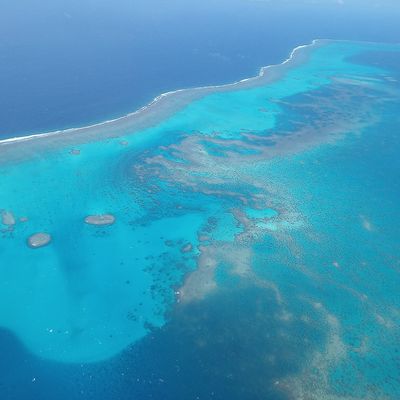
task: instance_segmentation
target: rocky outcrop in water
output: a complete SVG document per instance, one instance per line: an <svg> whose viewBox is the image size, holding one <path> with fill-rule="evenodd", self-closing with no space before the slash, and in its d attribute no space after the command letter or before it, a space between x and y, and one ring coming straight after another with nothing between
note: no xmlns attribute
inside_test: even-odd
<svg viewBox="0 0 400 400"><path fill-rule="evenodd" d="M41 232L31 235L28 239L28 243L29 247L34 248L39 248L45 246L51 242L51 235L46 233Z"/></svg>
<svg viewBox="0 0 400 400"><path fill-rule="evenodd" d="M86 217L85 219L85 223L92 225L101 225L99 226L106 225L110 225L114 224L115 220L115 217L111 214L105 214L101 215L91 215Z"/></svg>

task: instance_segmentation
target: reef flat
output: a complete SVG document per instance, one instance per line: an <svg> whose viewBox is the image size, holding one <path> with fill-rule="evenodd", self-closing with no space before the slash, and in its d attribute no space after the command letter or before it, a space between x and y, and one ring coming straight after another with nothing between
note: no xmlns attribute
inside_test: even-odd
<svg viewBox="0 0 400 400"><path fill-rule="evenodd" d="M281 64L261 68L258 76L242 80L231 84L178 90L161 94L149 104L136 111L125 116L93 125L51 132L40 133L0 140L2 155L1 162L24 159L44 154L49 150L61 149L68 145L73 145L106 139L120 137L124 138L127 133L131 134L154 126L162 122L192 102L210 94L255 87L276 81L285 73L286 69L301 63L306 59L311 48L321 46L326 40L318 40L307 46L299 46L293 50L289 58ZM80 149L70 148L70 154L75 155L80 154ZM127 145L128 141L123 139L119 142L123 145Z"/></svg>
<svg viewBox="0 0 400 400"><path fill-rule="evenodd" d="M137 382L153 380L137 374L157 370L163 385L155 398L171 398L177 390L188 398L213 392L220 399L398 399L399 387L400 249L399 174L400 45L321 40L295 50L284 64L263 69L258 77L230 85L186 90L164 95L145 108L124 118L89 127L0 142L0 207L3 224L0 241L0 301L11 306L0 309L0 325L9 330L35 356L60 363L88 365L93 362L119 369L130 378L109 378L116 391L126 384L139 396L153 396L154 386L139 387ZM53 239L49 245L33 250L25 243L33 232L46 232ZM204 388L191 384L176 373L175 358L180 360L179 368L191 375L195 367ZM141 367L133 367L136 351L143 355Z"/></svg>

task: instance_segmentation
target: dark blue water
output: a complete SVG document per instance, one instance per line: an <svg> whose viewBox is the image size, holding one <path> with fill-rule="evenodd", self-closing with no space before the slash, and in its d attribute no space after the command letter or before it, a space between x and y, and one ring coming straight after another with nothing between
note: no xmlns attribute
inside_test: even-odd
<svg viewBox="0 0 400 400"><path fill-rule="evenodd" d="M249 284L233 282L233 288L227 288L212 296L205 302L177 308L171 316L171 322L162 329L150 334L140 343L120 357L100 364L59 364L37 359L25 352L11 335L2 332L2 342L9 351L4 351L0 363L0 392L6 400L50 399L59 398L92 400L97 399L116 399L120 400L143 399L217 399L254 400L258 399L287 400L287 396L274 383L278 380L299 372L311 351L325 339L323 332L324 324L310 306L303 302L297 306L295 298L292 305L308 312L316 328L300 321L288 323L282 328L282 321L277 318L279 307L273 294ZM273 368L265 369L267 361L265 354L276 361ZM309 345L304 347L303 338L308 338ZM225 367L221 369L221 360Z"/></svg>
<svg viewBox="0 0 400 400"><path fill-rule="evenodd" d="M31 133L84 125L123 115L140 107L162 92L192 86L226 83L256 74L261 66L280 62L285 59L293 47L321 37L343 39L396 42L400 39L399 17L400 7L388 0L380 3L380 7L355 1L341 5L324 1L319 4L308 4L304 1L272 2L237 0L209 1L117 0L112 2L89 0L82 1L42 0L20 1L2 0L0 18L0 136L4 138Z"/></svg>

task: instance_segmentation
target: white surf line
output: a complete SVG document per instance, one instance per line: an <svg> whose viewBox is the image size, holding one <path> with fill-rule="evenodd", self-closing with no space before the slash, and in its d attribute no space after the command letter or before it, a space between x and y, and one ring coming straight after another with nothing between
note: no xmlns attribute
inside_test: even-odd
<svg viewBox="0 0 400 400"><path fill-rule="evenodd" d="M69 128L61 130L34 134L4 139L0 140L0 146L14 143L27 141L39 138L43 138L62 134L66 134L69 132L75 132L81 130L88 129L105 125L131 117L142 112L162 99L173 94L185 91L192 90L215 89L234 86L253 80L255 80L265 75L266 71L270 68L287 64L292 60L296 52L301 49L314 46L320 39L314 39L310 44L300 45L294 48L291 52L288 58L281 63L268 65L260 68L259 74L253 77L245 78L241 80L231 83L219 85L214 85L192 88L180 89L163 93L153 99L151 102L135 111L127 114L123 116L86 126Z"/></svg>

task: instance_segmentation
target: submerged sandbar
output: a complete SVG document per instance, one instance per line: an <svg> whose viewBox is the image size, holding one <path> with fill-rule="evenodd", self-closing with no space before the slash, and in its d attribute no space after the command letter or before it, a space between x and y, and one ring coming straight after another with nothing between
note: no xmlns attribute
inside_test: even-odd
<svg viewBox="0 0 400 400"><path fill-rule="evenodd" d="M1 213L1 218L2 224L7 226L11 226L15 225L16 221L14 216L12 212L10 211L3 210Z"/></svg>

